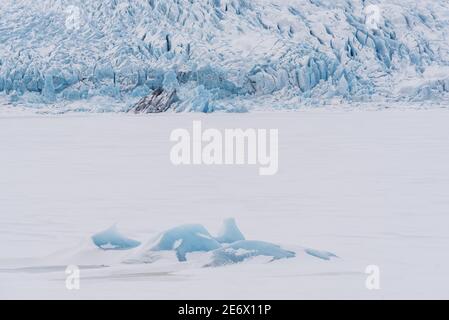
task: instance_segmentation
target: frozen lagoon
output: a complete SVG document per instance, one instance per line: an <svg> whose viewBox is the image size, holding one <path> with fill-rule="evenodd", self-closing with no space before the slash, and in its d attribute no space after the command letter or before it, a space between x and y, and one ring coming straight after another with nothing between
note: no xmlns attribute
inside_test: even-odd
<svg viewBox="0 0 449 320"><path fill-rule="evenodd" d="M0 269L0 298L174 298L287 298L447 298L449 226L449 113L447 109L415 110L349 111L320 109L295 112L266 112L242 114L168 114L141 116L118 114L79 114L55 116L4 114L0 119ZM300 254L294 258L267 263L260 260L222 268L202 268L195 264L163 263L147 265L119 264L126 252L95 252L83 240L114 223L130 238L145 242L159 231L184 223L202 223L216 235L223 217L234 216L248 239L259 239L280 244L287 249L294 249L300 246L333 252L341 258L327 261ZM259 176L254 166L173 166L169 159L171 130L178 128L190 128L193 120L201 120L204 126L216 128L279 128L279 172L273 176ZM81 290L68 291L65 286L64 265L69 262L81 264ZM380 266L381 290L366 290L364 268L372 264Z"/></svg>

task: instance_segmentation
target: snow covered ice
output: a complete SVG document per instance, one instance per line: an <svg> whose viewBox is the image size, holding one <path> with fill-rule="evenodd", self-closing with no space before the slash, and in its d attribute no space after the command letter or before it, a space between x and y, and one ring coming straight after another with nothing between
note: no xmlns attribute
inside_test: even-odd
<svg viewBox="0 0 449 320"><path fill-rule="evenodd" d="M134 248L140 245L140 242L132 239L127 238L120 234L117 229L116 225L113 226L106 230L96 234L92 236L92 240L96 246L104 250L125 250L129 249Z"/></svg>
<svg viewBox="0 0 449 320"><path fill-rule="evenodd" d="M208 252L212 251L212 261L205 266L220 266L243 262L243 261L256 256L266 256L274 260L285 258L294 257L296 253L281 249L280 246L266 242L245 240L243 235L238 228L234 218L229 218L224 220L222 228L218 237L214 238L208 232L205 227L199 224L189 224L176 227L163 232L157 237L156 241L152 240L143 248L139 254L125 261L125 263L152 263L163 257L153 253L160 251L175 251L178 261L182 262L187 261L187 253ZM327 260L333 255L324 251L320 256L318 251L305 251L312 255Z"/></svg>
<svg viewBox="0 0 449 320"><path fill-rule="evenodd" d="M286 258L290 258L295 256L295 252L284 250L279 246L274 244L261 241L242 240L226 245L222 248L218 249L213 252L212 261L206 266L219 266L241 262L248 258L260 256L268 257L272 260L276 260Z"/></svg>
<svg viewBox="0 0 449 320"><path fill-rule="evenodd" d="M210 251L219 247L219 243L215 240L203 226L198 224L193 224L191 225L183 225L166 231L161 234L160 239L157 240L156 244L151 247L150 251L172 250L176 250L176 255L179 261L186 261L186 254L190 252L203 251Z"/></svg>
<svg viewBox="0 0 449 320"><path fill-rule="evenodd" d="M314 249L307 248L306 250L305 248L305 252L310 255L324 260L329 260L334 257L338 257L334 254L326 251L322 251Z"/></svg>
<svg viewBox="0 0 449 320"><path fill-rule="evenodd" d="M240 114L163 114L147 117L125 114L41 115L3 114L0 118L0 202L0 297L78 299L83 298L228 299L358 298L447 298L448 275L444 251L449 245L447 234L449 154L444 146L449 145L449 115L446 109L395 109L356 111L315 109L293 112L256 112ZM168 158L170 147L167 140L172 129L192 126L192 120L202 120L206 127L223 128L280 127L278 175L262 178L247 167L172 166ZM212 259L213 251L188 252L184 262L179 262L174 249L180 242L177 236L166 243L167 250L146 252L156 244L161 232L183 224L200 222L207 231L218 250L227 244L218 243L223 218L233 216L245 239L262 241L278 245L284 250L295 252L295 257L275 260L268 256L256 256L239 263L212 268L204 268ZM101 250L89 238L111 223L116 222L123 236L143 242L140 246L127 250ZM81 267L81 291L68 291L65 287L65 266L71 264ZM367 265L378 265L381 273L381 290L366 290ZM328 255L324 251L335 254L339 258L321 259Z"/></svg>
<svg viewBox="0 0 449 320"><path fill-rule="evenodd" d="M241 240L245 240L244 236L239 229L234 218L228 218L223 221L223 223L222 228L219 233L217 237L215 237L216 240L221 243L230 243L235 242Z"/></svg>

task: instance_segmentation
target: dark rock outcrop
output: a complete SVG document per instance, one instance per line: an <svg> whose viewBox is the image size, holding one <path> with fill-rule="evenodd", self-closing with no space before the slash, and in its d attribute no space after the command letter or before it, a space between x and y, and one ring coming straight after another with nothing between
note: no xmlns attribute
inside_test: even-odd
<svg viewBox="0 0 449 320"><path fill-rule="evenodd" d="M143 98L136 103L128 112L141 113L157 113L166 112L170 108L172 104L178 100L176 93L176 90L167 91L161 88L157 88L159 89L154 90L151 94Z"/></svg>

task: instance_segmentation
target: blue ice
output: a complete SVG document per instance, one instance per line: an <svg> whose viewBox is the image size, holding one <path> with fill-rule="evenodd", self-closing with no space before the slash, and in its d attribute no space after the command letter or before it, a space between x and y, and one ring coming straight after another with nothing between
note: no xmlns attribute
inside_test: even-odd
<svg viewBox="0 0 449 320"><path fill-rule="evenodd" d="M141 244L139 241L127 238L118 232L117 228L114 224L113 226L106 230L98 233L92 236L92 240L96 246L104 250L125 250L135 248Z"/></svg>
<svg viewBox="0 0 449 320"><path fill-rule="evenodd" d="M219 242L215 240L203 226L199 224L189 224L185 225L182 225L163 232L156 244L152 247L151 251L174 250L179 261L186 261L186 253L201 251L206 252L219 248L220 246Z"/></svg>
<svg viewBox="0 0 449 320"><path fill-rule="evenodd" d="M329 260L334 257L338 257L336 255L330 252L317 250L308 248L304 250L306 253L317 258L325 260Z"/></svg>
<svg viewBox="0 0 449 320"><path fill-rule="evenodd" d="M230 243L246 239L237 226L234 218L228 218L223 221L222 229L220 231L217 237L215 237L216 240L221 243Z"/></svg>
<svg viewBox="0 0 449 320"><path fill-rule="evenodd" d="M228 245L226 245L221 248L214 251L212 257L212 261L205 266L219 266L237 263L241 262L249 258L259 256L263 256L272 257L271 261L286 258L295 257L295 252L283 249L278 245L263 241L245 240L241 240Z"/></svg>

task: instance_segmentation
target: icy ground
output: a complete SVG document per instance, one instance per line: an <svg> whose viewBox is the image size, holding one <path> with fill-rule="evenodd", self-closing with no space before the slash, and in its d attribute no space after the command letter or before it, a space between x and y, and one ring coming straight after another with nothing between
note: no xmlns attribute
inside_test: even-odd
<svg viewBox="0 0 449 320"><path fill-rule="evenodd" d="M243 114L188 114L141 117L112 114L48 116L4 114L0 119L0 298L168 298L364 298L448 298L449 196L449 113L445 110L331 111L322 109L317 111ZM171 254L153 264L120 263L134 255L135 251L105 251L93 246L90 236L116 223L121 233L132 239L145 243L159 232L184 223L202 223L212 234L217 235L223 218L234 216L246 239L268 241L299 253L296 257L267 263L265 259L256 259L236 265L211 268L202 268L203 255L193 254L187 262L180 262ZM169 160L169 134L173 128L190 128L195 119L201 119L205 127L279 128L280 155L279 172L274 176L259 176L254 166L230 167L174 167ZM64 268L69 263L81 266L81 290L66 290ZM365 286L367 264L380 267L380 290L369 291ZM339 258L326 261L304 254L301 247L334 252Z"/></svg>

